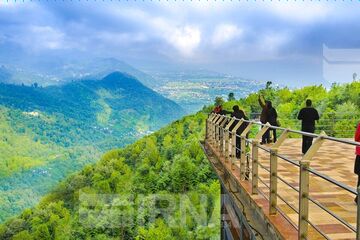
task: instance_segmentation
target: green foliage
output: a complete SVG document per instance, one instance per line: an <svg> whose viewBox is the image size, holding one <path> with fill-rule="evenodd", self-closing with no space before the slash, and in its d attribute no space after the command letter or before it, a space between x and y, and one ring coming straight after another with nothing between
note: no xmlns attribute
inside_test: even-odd
<svg viewBox="0 0 360 240"><path fill-rule="evenodd" d="M47 87L32 87L11 85L0 83L0 222L20 212L25 208L33 206L46 193L67 175L80 169L86 164L93 163L105 152L111 149L122 147L176 119L183 115L181 107L144 86L140 82L128 75L116 72L109 75L102 80L87 80L74 82L63 85ZM97 188L109 191L113 186L99 180L96 184ZM156 152L149 154L149 161L157 161ZM154 149L151 145L147 147Z"/></svg>
<svg viewBox="0 0 360 240"><path fill-rule="evenodd" d="M235 100L235 96L233 92L230 92L228 95L228 101L232 101Z"/></svg>
<svg viewBox="0 0 360 240"><path fill-rule="evenodd" d="M216 97L215 100L215 106L223 105L225 101L224 100L222 97Z"/></svg>
<svg viewBox="0 0 360 240"><path fill-rule="evenodd" d="M205 119L212 108L210 105L197 114L185 117L158 131L124 148L108 151L97 164L88 165L80 172L70 176L49 194L45 196L37 207L25 211L19 216L8 221L0 227L0 239L121 239L219 239L219 184L198 143L204 136ZM267 88L260 91L277 109L282 126L299 128L299 123L296 119L297 114L307 98L312 99L315 107L320 111L321 118L318 124L318 131L324 130L331 135L352 137L355 125L360 119L360 104L359 100L360 82L354 82L349 84L339 85L335 84L328 90L321 86L313 86L292 90L285 88L275 88L268 84ZM238 101L234 100L224 103L224 109L231 111L233 105L238 104L247 114L261 111L257 100L258 94L254 93ZM99 115L103 124L108 121L106 107L102 106L104 111ZM51 121L51 116L47 116L47 121ZM100 92L105 97L107 92ZM0 196L0 202L5 200Z"/></svg>
<svg viewBox="0 0 360 240"><path fill-rule="evenodd" d="M200 239L217 239L219 235L219 200L220 196L218 182L198 143L204 136L204 125L207 115L200 112L195 115L186 117L122 149L111 150L104 155L98 163L86 166L82 171L69 177L49 194L45 196L37 207L26 210L19 216L0 226L0 239L18 239L24 237L28 239ZM105 206L110 206L110 211Z"/></svg>
<svg viewBox="0 0 360 240"><path fill-rule="evenodd" d="M320 115L320 119L317 124L317 133L324 130L329 136L352 138L354 134L356 124L360 121L360 81L356 81L346 84L333 84L329 90L322 86L309 86L298 89L291 90L287 88L273 88L270 83L263 89L256 93L251 94L237 101L226 102L223 109L231 111L233 105L239 105L245 112L248 116L253 117L255 113L260 113L261 109L258 103L258 94L263 94L266 100L271 100L277 111L280 123L282 127L289 127L293 129L300 129L301 123L296 117L301 108L305 106L305 100L311 99L315 108L317 109Z"/></svg>

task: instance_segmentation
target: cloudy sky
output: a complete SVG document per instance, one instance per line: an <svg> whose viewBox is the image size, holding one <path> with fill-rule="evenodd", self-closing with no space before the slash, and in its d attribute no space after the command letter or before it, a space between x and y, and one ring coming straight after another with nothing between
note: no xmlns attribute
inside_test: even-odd
<svg viewBox="0 0 360 240"><path fill-rule="evenodd" d="M323 49L353 49L360 48L360 9L359 2L307 2L233 1L202 1L118 1L65 1L16 2L0 1L0 45L1 53L16 54L20 51L29 55L48 54L47 56L66 55L76 55L90 57L116 57L142 70L191 69L207 69L253 79L274 81L280 83L290 83L297 85L330 81L324 78L324 73L323 58ZM337 81L352 81L351 75L343 77ZM333 69L327 65L326 69Z"/></svg>

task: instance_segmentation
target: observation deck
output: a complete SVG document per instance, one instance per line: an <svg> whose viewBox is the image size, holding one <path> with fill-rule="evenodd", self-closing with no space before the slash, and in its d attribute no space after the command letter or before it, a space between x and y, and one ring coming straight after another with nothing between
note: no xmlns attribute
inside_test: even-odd
<svg viewBox="0 0 360 240"><path fill-rule="evenodd" d="M357 175L353 173L355 154L355 146L360 144L350 139L342 139L327 136L324 132L320 134L313 134L259 123L255 121L249 121L227 117L212 113L207 120L207 128L205 141L201 143L204 151L220 180L222 193L222 239L360 239L358 231L360 208L354 201L356 194ZM276 129L280 135L276 143L261 145L260 140L262 136L269 129ZM314 142L305 155L301 153L302 136L314 137ZM240 136L236 133L243 123L243 130ZM236 137L241 141L236 146Z"/></svg>

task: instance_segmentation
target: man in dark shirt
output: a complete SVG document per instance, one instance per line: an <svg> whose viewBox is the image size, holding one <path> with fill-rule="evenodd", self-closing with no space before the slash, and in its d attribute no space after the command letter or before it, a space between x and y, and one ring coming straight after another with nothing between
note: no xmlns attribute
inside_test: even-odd
<svg viewBox="0 0 360 240"><path fill-rule="evenodd" d="M301 130L305 132L314 133L315 131L315 120L319 120L319 115L316 109L312 107L312 102L309 98L306 101L306 107L301 109L298 115L298 119L302 121L302 125ZM311 137L305 136L303 135L302 149L302 153L305 154L311 146L312 144L313 138Z"/></svg>
<svg viewBox="0 0 360 240"><path fill-rule="evenodd" d="M240 140L241 142L240 136L243 131L244 131L248 124L249 123L245 122L237 129L236 134L236 157L239 158L240 158L240 146L241 148ZM234 118L241 119L248 120L248 119L243 110L240 109L238 105L234 105L236 106L233 106L233 112L231 113L231 117L236 117ZM236 126L239 121L240 120L234 120L236 121L230 126L229 131L233 131L231 130Z"/></svg>

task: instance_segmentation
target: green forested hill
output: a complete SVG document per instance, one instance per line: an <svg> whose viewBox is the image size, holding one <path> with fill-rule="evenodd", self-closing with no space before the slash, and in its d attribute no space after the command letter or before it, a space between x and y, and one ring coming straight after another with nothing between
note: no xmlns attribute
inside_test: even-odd
<svg viewBox="0 0 360 240"><path fill-rule="evenodd" d="M136 142L123 149L113 150L105 154L97 164L87 166L79 173L70 177L56 188L52 193L47 195L36 208L26 210L18 217L9 221L0 227L0 239L120 239L194 239L218 239L219 229L219 186L209 165L203 154L198 142L204 136L204 121L207 114L199 113L175 122L155 133Z"/></svg>
<svg viewBox="0 0 360 240"><path fill-rule="evenodd" d="M82 171L69 177L55 188L50 194L46 195L36 207L26 210L22 214L0 226L0 239L199 239L219 239L219 185L197 142L203 138L206 117L212 106L204 108L202 112L181 119L125 148L113 150L105 154L98 163L86 166ZM360 119L360 82L338 85L334 84L329 90L321 86L312 86L294 90L283 88L273 88L269 85L260 91L268 99L272 100L277 110L283 126L288 126L298 130L299 122L295 117L307 98L312 98L322 117L317 129L326 130L330 135L353 137L355 125ZM250 94L247 98L225 102L224 107L229 110L236 103L249 114L260 111L257 101L258 94Z"/></svg>
<svg viewBox="0 0 360 240"><path fill-rule="evenodd" d="M124 146L182 116L184 112L181 107L141 84L137 79L125 74L115 72L100 80L89 80L77 81L60 86L40 87L35 85L31 87L4 84L0 83L0 222L26 208L32 206L59 181L70 173L80 169L86 164L94 162L105 152L111 149Z"/></svg>

